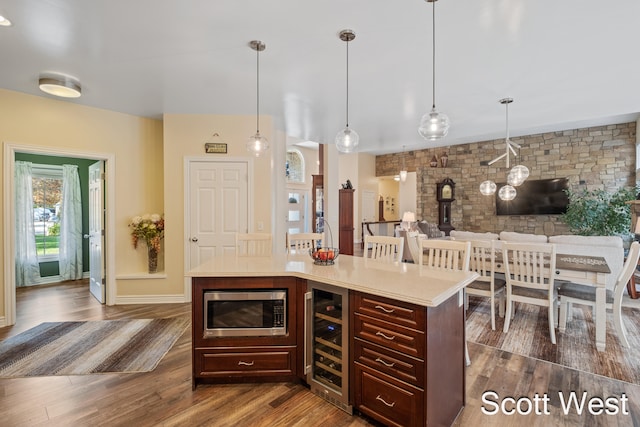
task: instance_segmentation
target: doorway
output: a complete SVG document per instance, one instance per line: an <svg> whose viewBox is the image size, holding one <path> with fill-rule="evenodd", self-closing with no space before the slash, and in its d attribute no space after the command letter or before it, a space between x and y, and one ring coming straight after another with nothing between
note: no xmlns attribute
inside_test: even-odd
<svg viewBox="0 0 640 427"><path fill-rule="evenodd" d="M107 188L115 189L115 159L114 154L89 152L60 150L50 147L44 147L24 146L16 144L5 143L4 148L4 229L5 243L4 241L5 260L4 277L5 317L3 326L15 324L16 316L16 296L15 285L16 281L15 260L15 203L13 191L14 183L15 158L17 153L31 154L45 156L85 159L103 162L106 173L105 184ZM115 251L113 243L115 239L115 221L114 216L110 211L111 207L115 205L115 195L112 191L105 194L104 203L104 219L105 223L104 246L107 250L104 253L104 285L106 290L104 301L108 305L113 305L115 301L115 269L112 261L115 257Z"/></svg>
<svg viewBox="0 0 640 427"><path fill-rule="evenodd" d="M185 254L188 258L185 264L193 268L216 256L235 253L235 233L247 233L252 222L252 205L253 195L251 186L252 178L252 162L245 159L228 159L216 161L195 159L186 159L185 168L186 197L185 204L185 231L186 239Z"/></svg>

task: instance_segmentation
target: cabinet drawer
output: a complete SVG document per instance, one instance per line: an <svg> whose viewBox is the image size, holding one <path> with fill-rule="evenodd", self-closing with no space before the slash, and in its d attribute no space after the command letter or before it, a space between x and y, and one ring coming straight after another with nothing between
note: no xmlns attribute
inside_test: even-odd
<svg viewBox="0 0 640 427"><path fill-rule="evenodd" d="M195 367L195 375L200 377L259 376L270 376L276 374L285 376L295 374L295 361L296 351L295 347L279 347L263 349L236 349L228 350L196 349L194 357Z"/></svg>
<svg viewBox="0 0 640 427"><path fill-rule="evenodd" d="M425 345L425 338L424 333L413 329L405 328L356 313L354 316L354 336L417 358L424 359Z"/></svg>
<svg viewBox="0 0 640 427"><path fill-rule="evenodd" d="M389 299L382 297L373 296L366 294L356 293L354 300L354 311L370 316L404 326L424 331L426 314L425 308L411 304Z"/></svg>
<svg viewBox="0 0 640 427"><path fill-rule="evenodd" d="M424 392L420 389L408 385L394 384L379 376L373 371L361 366L359 363L355 363L355 405L358 410L390 426L424 426Z"/></svg>
<svg viewBox="0 0 640 427"><path fill-rule="evenodd" d="M353 353L355 362L359 362L378 371L383 372L402 381L407 382L416 386L420 387L424 376L424 362L404 355L356 338L354 341L354 346Z"/></svg>

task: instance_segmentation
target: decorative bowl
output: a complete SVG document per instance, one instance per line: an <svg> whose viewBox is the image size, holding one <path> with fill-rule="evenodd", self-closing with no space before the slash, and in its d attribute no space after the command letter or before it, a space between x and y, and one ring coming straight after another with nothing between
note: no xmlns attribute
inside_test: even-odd
<svg viewBox="0 0 640 427"><path fill-rule="evenodd" d="M335 260L338 256L339 252L338 248L328 247L321 247L319 248L310 249L309 252L310 255L314 261L314 264L319 265L333 265Z"/></svg>

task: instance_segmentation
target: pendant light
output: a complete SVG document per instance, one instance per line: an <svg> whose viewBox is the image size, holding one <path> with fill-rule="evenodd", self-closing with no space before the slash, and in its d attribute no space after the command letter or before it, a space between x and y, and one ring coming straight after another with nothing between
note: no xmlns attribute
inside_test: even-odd
<svg viewBox="0 0 640 427"><path fill-rule="evenodd" d="M503 186L499 189L498 195L502 201L510 201L514 199L516 197L517 193L516 189L511 185L508 184Z"/></svg>
<svg viewBox="0 0 640 427"><path fill-rule="evenodd" d="M489 165L487 165L487 179L480 184L480 190L481 194L487 196L495 194L497 187L494 181L488 179L488 171Z"/></svg>
<svg viewBox="0 0 640 427"><path fill-rule="evenodd" d="M346 43L346 127L336 135L335 142L338 151L342 153L351 153L356 149L359 143L359 135L353 130L349 128L349 48L349 42L355 39L356 35L351 29L344 29L339 34L339 38Z"/></svg>
<svg viewBox="0 0 640 427"><path fill-rule="evenodd" d="M406 182L408 173L405 162L405 147L403 144L402 163L402 167L399 174L400 180L402 182Z"/></svg>
<svg viewBox="0 0 640 427"><path fill-rule="evenodd" d="M432 108L430 112L423 115L417 132L426 140L433 141L445 137L448 132L450 124L448 116L436 110L435 101L435 51L436 47L435 36L435 2L438 0L424 0L433 4L433 14L432 18L433 22L432 29L433 34L432 41Z"/></svg>
<svg viewBox="0 0 640 427"><path fill-rule="evenodd" d="M514 186L518 186L524 183L524 181L528 178L529 174L529 170L525 165L518 164L512 168L509 172L507 179L508 184ZM506 141L507 145L512 145L518 147L518 154L515 158L519 161L519 155L521 146L510 141L509 136L509 124L508 107L509 103L513 102L513 98L506 98L500 101L505 103L506 109ZM509 166L509 156L507 156L507 169Z"/></svg>
<svg viewBox="0 0 640 427"><path fill-rule="evenodd" d="M529 175L529 171L527 167L523 165L517 165L510 170L507 177L507 184L499 189L498 195L501 199L506 201L515 199L517 193L515 187L520 185L526 180ZM487 165L491 165L501 159L505 157L507 170L510 166L510 156L512 153L517 160L518 157L515 148L521 149L521 146L511 141L509 135L509 123L508 108L509 104L513 102L513 98L503 98L498 101L505 106L506 112L506 126L505 153L490 161ZM484 195L490 195L495 193L495 183L490 180L485 180L480 186L480 192Z"/></svg>
<svg viewBox="0 0 640 427"><path fill-rule="evenodd" d="M248 151L258 157L269 149L269 144L267 139L260 135L259 128L259 53L267 48L264 42L254 40L249 43L250 48L256 51L257 55L256 92L257 92L256 101L256 134L249 138L246 145Z"/></svg>

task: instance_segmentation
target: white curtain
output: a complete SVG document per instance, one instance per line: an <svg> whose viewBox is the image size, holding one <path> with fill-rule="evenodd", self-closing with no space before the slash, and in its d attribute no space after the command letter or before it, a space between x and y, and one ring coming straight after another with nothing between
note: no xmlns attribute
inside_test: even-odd
<svg viewBox="0 0 640 427"><path fill-rule="evenodd" d="M33 197L32 182L32 166L31 162L15 161L15 221L16 231L15 242L16 286L25 286L31 284L40 277L39 266L36 250L34 223Z"/></svg>
<svg viewBox="0 0 640 427"><path fill-rule="evenodd" d="M59 261L59 267L61 280L74 280L82 278L83 271L82 256L82 209L79 177L77 165L63 165L63 173L62 202L60 220Z"/></svg>

